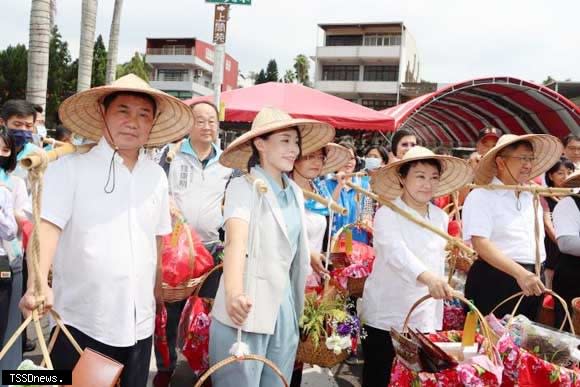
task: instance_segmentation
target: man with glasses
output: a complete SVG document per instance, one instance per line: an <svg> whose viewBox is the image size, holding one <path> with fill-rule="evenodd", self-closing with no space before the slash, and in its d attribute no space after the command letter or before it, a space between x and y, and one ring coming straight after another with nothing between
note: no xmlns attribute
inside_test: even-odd
<svg viewBox="0 0 580 387"><path fill-rule="evenodd" d="M472 244L479 257L473 265L468 275L465 288L466 297L473 300L484 315L490 313L495 306L505 299L521 290L528 296L539 296L545 290L542 281L535 273L536 256L534 203L532 193L509 190L477 188L468 195L463 207L464 239ZM482 185L490 184L499 185L527 185L531 179L542 174L551 167L560 155L561 144L557 138L547 135L527 135L523 136L503 135L498 142L481 160L475 172L475 183ZM540 301L540 297L526 297L519 311L531 319L535 319ZM541 206L537 206L537 212L539 239L539 259L542 263L545 259L543 215ZM498 309L496 314L499 318L511 312L513 303Z"/></svg>
<svg viewBox="0 0 580 387"><path fill-rule="evenodd" d="M580 136L571 134L564 138L563 142L564 146L564 154L566 158L573 162L577 170L580 169Z"/></svg>
<svg viewBox="0 0 580 387"><path fill-rule="evenodd" d="M218 163L221 151L215 143L218 133L218 111L214 104L207 102L200 102L191 106L194 117L194 123L188 138L182 142L173 160L165 168L168 174L170 196L172 203L182 214L187 222L199 235L208 251L215 255L221 245L219 231L222 226L223 220L221 209L226 185L233 171ZM180 317L185 301L171 303L166 303L167 313L167 328L166 332L170 354L170 366L164 368L162 358L156 349L158 372L154 380L154 387L169 386L170 380L176 366L177 355L176 348L177 329ZM214 282L210 280L204 288L209 288ZM161 161L162 165L166 162L164 153ZM216 282L214 291L218 291Z"/></svg>

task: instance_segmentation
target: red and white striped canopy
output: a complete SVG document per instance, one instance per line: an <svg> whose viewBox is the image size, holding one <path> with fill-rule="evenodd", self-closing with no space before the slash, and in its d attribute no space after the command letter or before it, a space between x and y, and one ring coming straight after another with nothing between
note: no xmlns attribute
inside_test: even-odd
<svg viewBox="0 0 580 387"><path fill-rule="evenodd" d="M478 131L487 126L497 127L504 133L510 133L519 135L535 133L546 133L562 138L571 133L580 134L580 108L563 96L548 88L529 82L510 77L496 77L472 80L452 85L382 111L395 120L395 129L407 128L415 131L426 145L473 146L477 139Z"/></svg>

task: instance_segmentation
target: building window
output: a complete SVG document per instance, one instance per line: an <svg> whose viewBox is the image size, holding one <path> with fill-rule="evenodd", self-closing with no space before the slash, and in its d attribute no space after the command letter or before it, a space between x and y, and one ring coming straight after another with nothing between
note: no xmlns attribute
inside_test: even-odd
<svg viewBox="0 0 580 387"><path fill-rule="evenodd" d="M398 80L398 75L399 71L398 66L376 66L374 65L370 66L364 66L364 81L387 81L394 82Z"/></svg>
<svg viewBox="0 0 580 387"><path fill-rule="evenodd" d="M396 46L401 45L401 35L397 34L398 35L390 34L369 34L364 36L364 46Z"/></svg>
<svg viewBox="0 0 580 387"><path fill-rule="evenodd" d="M388 108L396 105L396 100L374 99L363 99L362 101L362 105L366 107L370 108L374 110L384 110Z"/></svg>
<svg viewBox="0 0 580 387"><path fill-rule="evenodd" d="M326 46L362 46L363 35L326 35Z"/></svg>
<svg viewBox="0 0 580 387"><path fill-rule="evenodd" d="M212 49L208 48L206 48L205 51L205 56L206 60L207 60L213 63L214 59L214 51Z"/></svg>
<svg viewBox="0 0 580 387"><path fill-rule="evenodd" d="M360 66L356 65L327 65L322 67L322 81L359 81L359 70Z"/></svg>
<svg viewBox="0 0 580 387"><path fill-rule="evenodd" d="M188 70L177 70L163 69L159 69L157 79L159 81L190 81L189 77Z"/></svg>

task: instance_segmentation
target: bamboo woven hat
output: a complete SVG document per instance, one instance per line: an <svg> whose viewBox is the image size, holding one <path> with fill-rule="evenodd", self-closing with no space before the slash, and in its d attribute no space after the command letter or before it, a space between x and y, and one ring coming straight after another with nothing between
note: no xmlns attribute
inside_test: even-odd
<svg viewBox="0 0 580 387"><path fill-rule="evenodd" d="M240 136L229 145L220 156L220 163L227 167L247 171L247 164L252 154L252 149L251 144L253 139L262 135L289 128L296 127L300 131L302 147L302 154L308 154L322 148L335 138L335 129L330 125L320 121L308 119L294 119L288 114L279 109L271 107L264 107L256 116L249 131Z"/></svg>
<svg viewBox="0 0 580 387"><path fill-rule="evenodd" d="M560 140L552 135L544 134L515 135L511 134L506 134L501 136L496 145L482 157L475 171L475 184L482 185L489 184L497 173L497 168L495 160L498 154L506 147L516 142L525 140L531 143L533 148L535 160L533 163L530 175L530 180L544 173L548 170L558 161L562 154L563 146Z"/></svg>
<svg viewBox="0 0 580 387"><path fill-rule="evenodd" d="M580 188L580 171L578 171L567 177L563 183L563 187L570 188Z"/></svg>
<svg viewBox="0 0 580 387"><path fill-rule="evenodd" d="M66 99L59 108L59 116L64 126L80 136L97 142L102 136L105 126L103 115L101 110L103 99L112 93L122 91L143 93L151 96L156 102L156 118L146 146L160 146L177 140L189 134L193 125L194 119L192 110L180 100L159 90L153 88L146 82L134 74L129 74L116 80L110 85L96 87L76 94Z"/></svg>
<svg viewBox="0 0 580 387"><path fill-rule="evenodd" d="M431 159L439 161L442 167L440 179L438 187L433 196L439 197L459 189L472 181L473 177L473 170L465 160L451 156L438 155L426 148L419 146L415 146L406 153L401 160L391 163L376 170L372 177L371 182L372 189L376 194L389 200L393 200L403 193L403 189L400 184L399 176L399 171L402 166L410 162Z"/></svg>
<svg viewBox="0 0 580 387"><path fill-rule="evenodd" d="M345 147L335 143L329 143L324 147L326 155L326 160L321 171L321 175L327 175L325 174L336 172L346 164L347 164L351 156L349 149Z"/></svg>

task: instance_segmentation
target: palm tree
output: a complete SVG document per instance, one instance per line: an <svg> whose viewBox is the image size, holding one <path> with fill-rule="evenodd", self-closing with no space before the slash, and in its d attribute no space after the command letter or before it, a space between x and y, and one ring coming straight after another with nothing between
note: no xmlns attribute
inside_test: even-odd
<svg viewBox="0 0 580 387"><path fill-rule="evenodd" d="M26 98L29 102L40 106L45 110L46 101L49 63L49 45L51 33L51 25L53 5L51 0L32 0L31 5L29 32L28 66L27 75Z"/></svg>
<svg viewBox="0 0 580 387"><path fill-rule="evenodd" d="M298 82L306 86L310 86L309 75L310 63L308 58L304 54L300 54L295 58L294 69L295 67L296 78Z"/></svg>
<svg viewBox="0 0 580 387"><path fill-rule="evenodd" d="M117 65L118 49L121 14L123 4L123 0L115 0L114 10L109 39L108 54L107 60L106 79L106 84L111 84L115 79Z"/></svg>
<svg viewBox="0 0 580 387"><path fill-rule="evenodd" d="M289 69L287 69L284 76L283 81L285 83L294 83L296 76L295 72Z"/></svg>
<svg viewBox="0 0 580 387"><path fill-rule="evenodd" d="M77 91L81 91L89 89L91 85L92 66L95 37L96 21L98 0L82 0L82 7L80 46L78 68L78 72Z"/></svg>

